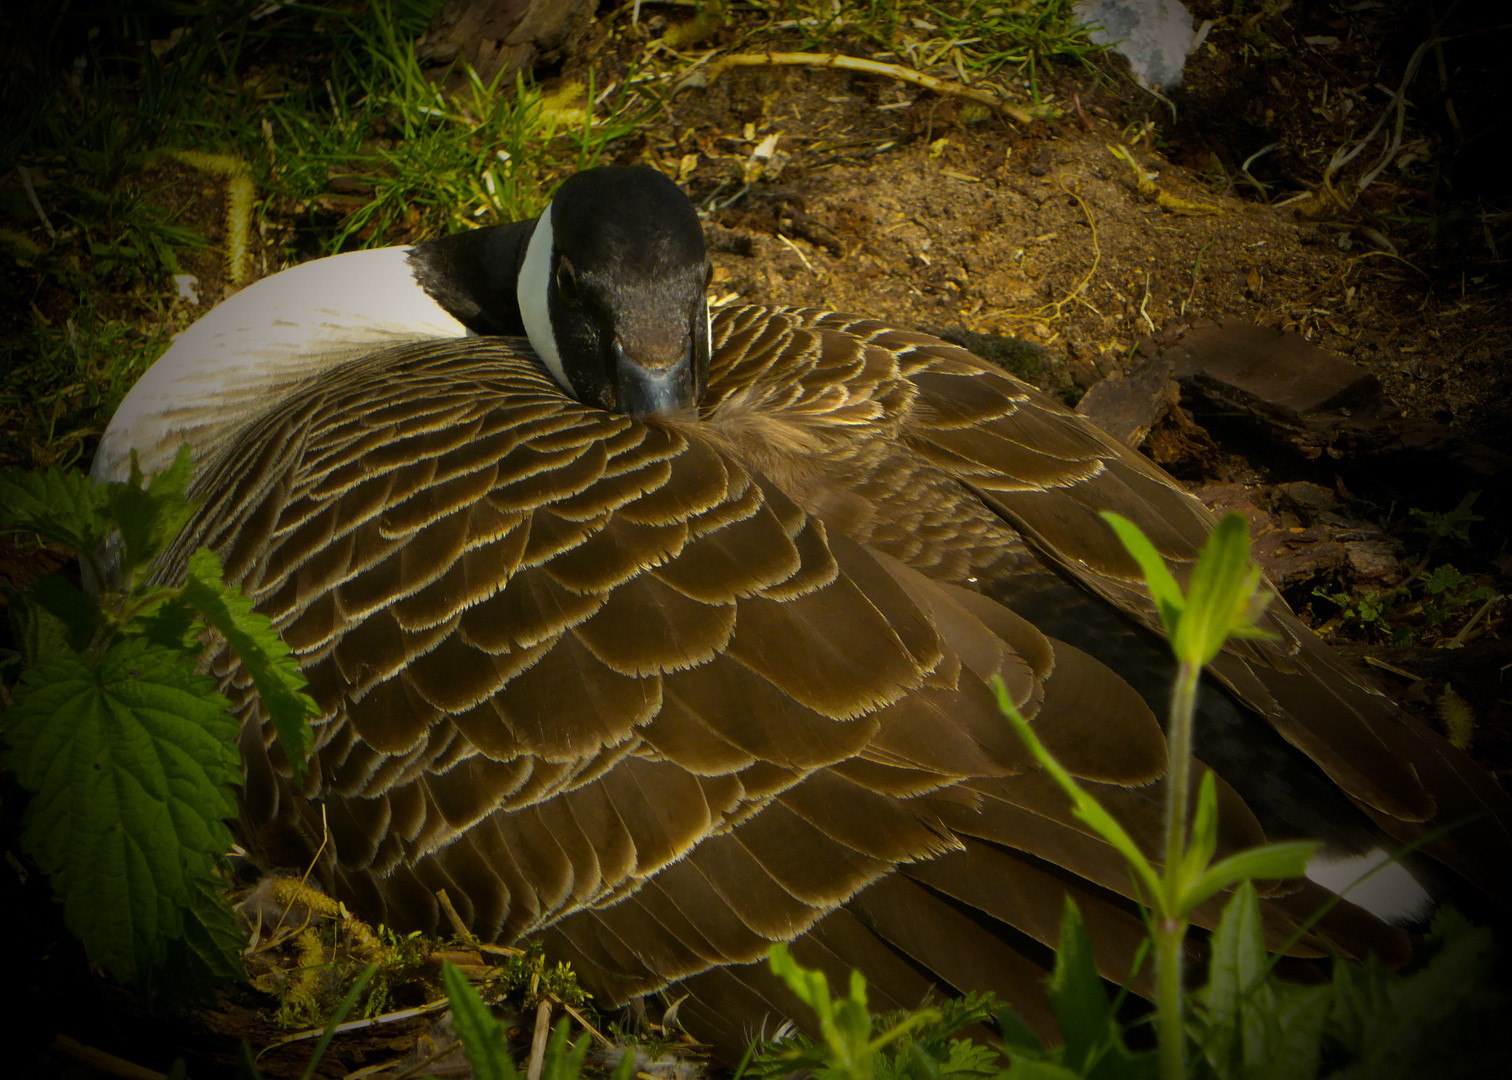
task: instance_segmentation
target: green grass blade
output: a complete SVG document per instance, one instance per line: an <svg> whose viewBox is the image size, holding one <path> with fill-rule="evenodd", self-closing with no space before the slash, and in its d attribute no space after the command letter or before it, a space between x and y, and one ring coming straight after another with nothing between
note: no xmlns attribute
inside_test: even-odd
<svg viewBox="0 0 1512 1080"><path fill-rule="evenodd" d="M1289 841L1247 850L1228 857L1211 866L1184 896L1184 904L1188 910L1220 891L1243 880L1275 880L1301 877L1305 875L1307 863L1322 845L1315 841Z"/></svg>
<svg viewBox="0 0 1512 1080"><path fill-rule="evenodd" d="M1168 635L1174 639L1180 618L1186 606L1180 587L1162 557L1142 531L1129 520L1111 511L1103 511L1100 515L1115 532L1126 549L1139 565Z"/></svg>
<svg viewBox="0 0 1512 1080"><path fill-rule="evenodd" d="M1013 703L1001 678L994 676L990 684L997 697L1000 709L1036 759L1067 793L1072 802L1074 815L1081 819L1123 855L1140 882L1147 888L1152 899L1157 903L1164 894L1159 877L1148 860L1122 827L1092 797L1082 790L1073 777L1054 759Z"/></svg>
<svg viewBox="0 0 1512 1080"><path fill-rule="evenodd" d="M516 1080L517 1072L508 1052L505 1028L489 1011L478 994L454 965L447 961L443 966L443 982L451 1006L453 1023L462 1042L465 1056L477 1080Z"/></svg>

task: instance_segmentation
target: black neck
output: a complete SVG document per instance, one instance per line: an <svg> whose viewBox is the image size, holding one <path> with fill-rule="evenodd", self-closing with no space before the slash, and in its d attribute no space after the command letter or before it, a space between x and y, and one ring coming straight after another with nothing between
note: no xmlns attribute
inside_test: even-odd
<svg viewBox="0 0 1512 1080"><path fill-rule="evenodd" d="M413 275L424 290L464 326L478 334L524 336L525 330L518 306L517 281L537 219L487 227L429 240L414 246L408 258Z"/></svg>

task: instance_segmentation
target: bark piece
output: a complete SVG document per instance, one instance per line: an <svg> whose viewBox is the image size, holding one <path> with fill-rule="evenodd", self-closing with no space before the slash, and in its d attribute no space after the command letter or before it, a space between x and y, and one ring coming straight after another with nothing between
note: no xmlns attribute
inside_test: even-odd
<svg viewBox="0 0 1512 1080"><path fill-rule="evenodd" d="M1297 334L1240 322L1197 326L1165 351L1186 394L1203 400L1212 411L1245 414L1271 439L1313 461L1320 457L1389 460L1403 490L1486 485L1512 469L1512 457L1483 445L1466 441L1442 424L1416 417L1404 418L1384 396L1374 376L1339 356L1311 344Z"/></svg>
<svg viewBox="0 0 1512 1080"><path fill-rule="evenodd" d="M1361 579L1375 579L1387 584L1393 584L1401 578L1400 554L1397 547L1387 540L1361 540L1345 543L1344 548L1350 564Z"/></svg>
<svg viewBox="0 0 1512 1080"><path fill-rule="evenodd" d="M1321 410L1337 410L1376 395L1380 387L1374 376L1339 356L1313 345L1297 334L1251 324L1232 322L1194 330L1166 354L1174 363L1177 378L1197 381L1203 388L1251 410L1267 412L1294 422Z"/></svg>
<svg viewBox="0 0 1512 1080"><path fill-rule="evenodd" d="M502 74L502 82L508 82L518 70L529 70L540 57L560 50L591 21L597 0L449 0L416 44L417 55L423 60L450 62L459 58L470 64L486 87ZM454 93L466 84L456 73L447 80L447 89Z"/></svg>
<svg viewBox="0 0 1512 1080"><path fill-rule="evenodd" d="M1076 407L1077 413L1091 420L1109 434L1131 448L1137 448L1143 443L1153 427L1179 400L1179 388L1172 376L1174 365L1169 359L1158 359L1131 371L1116 373L1092 386Z"/></svg>

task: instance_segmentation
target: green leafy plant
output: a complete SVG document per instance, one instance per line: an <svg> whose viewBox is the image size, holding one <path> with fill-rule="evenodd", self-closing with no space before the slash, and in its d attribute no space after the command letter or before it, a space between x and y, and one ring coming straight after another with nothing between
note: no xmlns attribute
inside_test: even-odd
<svg viewBox="0 0 1512 1080"><path fill-rule="evenodd" d="M475 1077L481 1080L517 1080L519 1072L509 1054L505 1028L490 1012L478 993L456 967L448 962L443 967L443 981L452 1011L453 1024L461 1040L464 1053ZM544 1054L540 1074L543 1080L577 1080L581 1075L590 1037L585 1035L568 1047L568 1020L562 1019L554 1028ZM635 1068L635 1053L625 1051L612 1074L612 1080L630 1080Z"/></svg>
<svg viewBox="0 0 1512 1080"><path fill-rule="evenodd" d="M997 685L1000 706L1040 763L1066 790L1076 814L1123 854L1150 909L1148 948L1156 954L1157 1000L1153 1020L1159 1043L1157 1052L1130 1049L1119 1016L1126 990L1110 1003L1078 909L1067 899L1048 995L1064 1041L1049 1048L1010 1011L997 1014L1007 1065L983 1057L969 1041L937 1039L928 1050L884 1051L857 1010L865 985L854 975L850 1003L827 1010L841 1036L826 1035L818 1059L833 1080L862 1080L875 1076L991 1076L1017 1080L1168 1080L1189 1076L1223 1080L1382 1080L1423 1076L1467 1078L1491 1074L1505 1058L1512 1036L1502 1018L1510 1001L1494 984L1495 942L1489 930L1473 927L1449 908L1440 910L1412 974L1387 973L1373 957L1362 967L1336 962L1329 982L1302 984L1280 979L1262 938L1259 903L1251 880L1301 876L1315 843L1272 844L1215 861L1217 817L1213 773L1204 773L1189 833L1181 809L1186 803L1192 697L1200 672L1229 636L1257 636L1259 572L1249 558L1248 531L1239 515L1227 516L1206 544L1184 595L1153 547L1131 522L1105 514L1142 569L1180 665L1168 729L1167 843L1163 868L1157 872L1118 824L1055 762ZM1211 940L1206 986L1189 993L1182 991L1181 955L1188 914L1198 902L1235 885ZM788 981L808 1001L800 986L825 984L800 968ZM954 1032L930 1009L921 1028ZM794 966L779 945L772 963ZM981 1019L977 1011L960 1018L963 1024Z"/></svg>
<svg viewBox="0 0 1512 1080"><path fill-rule="evenodd" d="M190 557L182 585L156 584L151 569L194 509L185 493L192 466L185 446L171 468L145 481L134 462L127 482L98 484L81 474L52 469L44 473L0 472L0 524L75 550L99 592L86 592L58 576L41 577L26 593L8 596L21 669L0 729L7 748L6 765L31 795L21 825L23 846L51 878L68 926L95 959L124 981L202 984L240 972L240 938L218 886L236 807L233 791L241 776L236 724L212 680L197 670L204 635L224 637L252 678L297 774L311 743L308 717L318 713L286 648L246 598L224 585L216 556L203 548Z"/></svg>
<svg viewBox="0 0 1512 1080"><path fill-rule="evenodd" d="M866 1038L858 1028L854 1042L863 1067L879 1080L937 1080L941 1077L969 1080L996 1076L1000 1069L998 1050L954 1036L965 1027L992 1021L999 1004L992 994L970 993L961 998L944 1000L922 1011L890 1013L868 1017L868 1032L884 1032L882 1037ZM795 1064L809 1063L814 1075L822 1080L842 1080L856 1074L835 1057L827 1042L822 1048L803 1033L790 1033L764 1043L749 1058L744 1074L764 1080L779 1080L792 1074ZM800 967L789 957L778 962L792 967L811 986L819 974ZM886 1033L896 1036L886 1042ZM832 1013L840 1007L832 1003Z"/></svg>
<svg viewBox="0 0 1512 1080"><path fill-rule="evenodd" d="M819 1041L792 1041L771 1056L791 1068L814 1067L820 1075L830 1075L858 1080L872 1080L878 1051L941 1019L939 1011L927 1008L899 1017L879 1033L874 1033L873 1018L868 1009L864 977L857 971L852 971L848 996L836 1000L831 994L825 974L799 966L785 946L778 943L769 951L770 968L804 1004L815 1011L820 1035Z"/></svg>
<svg viewBox="0 0 1512 1080"><path fill-rule="evenodd" d="M1228 514L1209 537L1192 572L1186 595L1148 539L1130 521L1107 511L1103 516L1141 567L1178 664L1167 729L1168 752L1164 864L1158 873L1124 830L1051 756L1014 705L1001 680L994 684L1000 706L1029 749L1072 799L1074 813L1119 851L1127 861L1150 908L1158 1000L1156 1023L1160 1046L1160 1076L1174 1080L1184 1075L1184 1041L1182 1031L1182 950L1191 911L1205 899L1248 878L1300 877L1318 844L1302 841L1268 845L1212 862L1217 842L1217 798L1213 774L1208 770L1200 781L1197 810L1188 834L1186 816L1197 689L1203 667L1215 657L1229 637L1264 637L1253 625L1264 606L1256 601L1261 571L1250 559L1247 524L1240 514Z"/></svg>
<svg viewBox="0 0 1512 1080"><path fill-rule="evenodd" d="M1157 1052L1130 1050L1116 1016L1123 997L1109 1003L1080 912L1068 896L1063 912L1054 968L1048 982L1050 1004L1062 1029L1062 1045L1048 1047L1008 1010L997 1016L1010 1066L1006 1074L1018 1080L1065 1080L1072 1077L1117 1078L1124 1080L1145 1080L1156 1077L1160 1061ZM1144 950L1136 956L1135 969L1143 962Z"/></svg>
<svg viewBox="0 0 1512 1080"><path fill-rule="evenodd" d="M1417 521L1416 530L1424 534L1433 542L1446 540L1469 541L1469 525L1485 520L1482 516L1472 513L1466 504L1444 512L1436 512L1413 508L1408 511L1409 515Z"/></svg>
<svg viewBox="0 0 1512 1080"><path fill-rule="evenodd" d="M1407 592L1406 588L1399 587L1387 590L1373 590L1361 596L1345 592L1331 592L1321 587L1314 587L1312 595L1336 605L1340 610L1340 618L1347 624L1357 623L1367 630L1385 630L1389 628L1389 618Z"/></svg>
<svg viewBox="0 0 1512 1080"><path fill-rule="evenodd" d="M578 983L576 974L568 963L560 962L551 963L546 958L543 945L537 941L510 957L492 973L485 987L495 997L518 996L530 1001L548 997L577 1008L586 1007L592 996Z"/></svg>
<svg viewBox="0 0 1512 1080"><path fill-rule="evenodd" d="M1446 563L1438 566L1425 577L1415 574L1394 588L1373 590L1361 595L1315 587L1311 594L1338 607L1340 624L1389 640L1395 648L1408 648L1422 637L1430 642L1448 636L1448 623L1465 616L1471 616L1454 637L1462 642L1483 616L1505 597Z"/></svg>
<svg viewBox="0 0 1512 1080"><path fill-rule="evenodd" d="M1473 604L1478 605L1503 598L1492 589L1478 584L1448 563L1435 568L1423 584L1422 611L1430 626L1437 626L1451 619L1463 609Z"/></svg>

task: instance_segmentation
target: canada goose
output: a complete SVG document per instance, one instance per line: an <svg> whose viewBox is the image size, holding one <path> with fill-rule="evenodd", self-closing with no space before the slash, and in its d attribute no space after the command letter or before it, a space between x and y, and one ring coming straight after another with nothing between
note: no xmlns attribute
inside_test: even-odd
<svg viewBox="0 0 1512 1080"><path fill-rule="evenodd" d="M219 418L197 391L183 412L172 394L125 412L113 446L160 454L184 433L208 451L194 489L206 501L165 562L164 577L206 543L297 654L323 712L308 779L297 792L234 659L212 644L207 663L243 718L243 842L266 867L305 867L359 914L403 929L447 930L438 894L485 940L543 939L607 1005L683 981L688 1027L730 1050L766 1014L795 1015L794 1002L759 962L772 942L790 940L803 962L867 973L874 1009L913 1006L932 988L996 990L1040 1031L1055 1031L1041 987L1065 894L1077 898L1106 974L1123 979L1143 930L1121 859L1080 825L1001 719L985 680L998 673L1046 742L1153 853L1161 830L1165 660L1137 569L1095 513L1114 508L1140 525L1168 559L1188 564L1213 523L1208 512L1155 466L1011 376L936 338L834 313L746 306L706 313L706 262L691 205L651 170L601 170L569 179L539 220L433 243L382 264L437 336L385 346L290 349L294 374L246 376L271 401ZM1283 836L1322 835L1337 857L1367 855L1507 800L1469 760L1361 684L1277 601L1262 623L1278 640L1234 642L1212 667L1197 752L1219 775L1224 851ZM1505 817L1488 817L1426 844L1432 856L1488 893L1504 896L1511 864ZM1346 955L1405 956L1405 934L1347 903L1319 926ZM1279 941L1328 894L1305 880L1269 888L1266 933ZM280 298L278 275L209 314L201 339L290 312L253 305L255 290ZM1405 874L1381 913L1405 917L1422 894ZM194 356L176 344L157 386L183 385ZM343 256L288 273L336 274ZM1198 913L1211 926L1221 897Z"/></svg>

